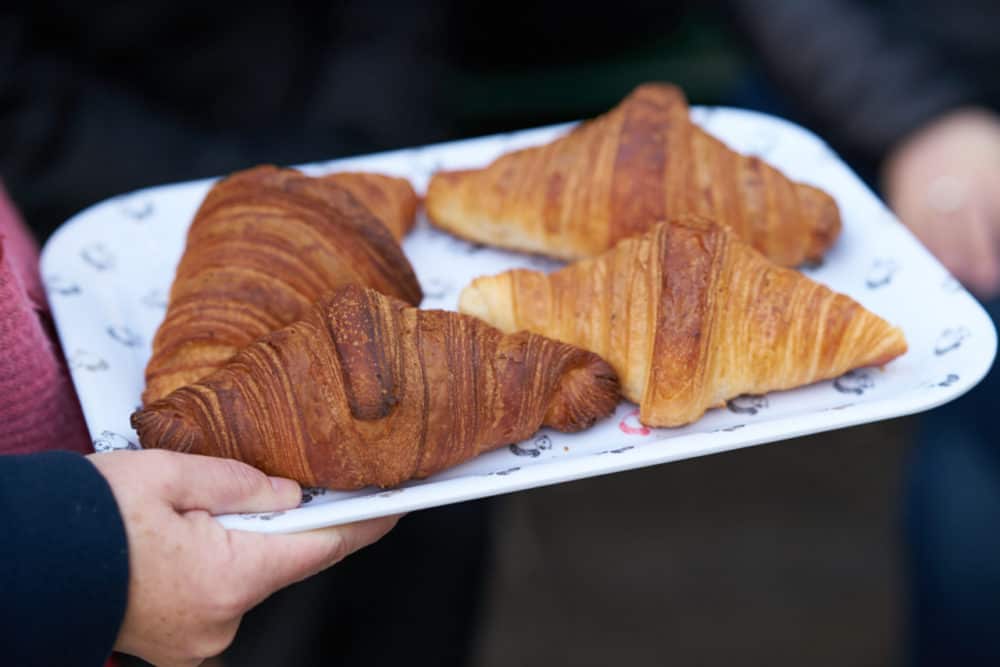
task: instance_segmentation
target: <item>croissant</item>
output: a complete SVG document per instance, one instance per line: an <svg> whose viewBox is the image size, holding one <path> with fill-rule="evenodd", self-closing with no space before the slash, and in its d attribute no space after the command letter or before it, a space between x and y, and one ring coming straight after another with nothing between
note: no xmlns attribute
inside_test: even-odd
<svg viewBox="0 0 1000 667"><path fill-rule="evenodd" d="M347 190L387 227L397 241L401 240L413 226L419 199L408 180L375 173L357 172L338 172L322 177Z"/></svg>
<svg viewBox="0 0 1000 667"><path fill-rule="evenodd" d="M759 394L833 378L855 367L883 365L907 350L903 333L846 296L834 292L794 270L777 266L738 239L730 229L695 216L656 226L644 235L627 239L597 258L579 261L549 275L521 269L475 280L461 293L459 311L479 317L506 332L528 330L588 349L604 357L619 374L624 396L640 405L640 421L649 426L678 426L697 420L706 410L740 394Z"/></svg>
<svg viewBox="0 0 1000 667"><path fill-rule="evenodd" d="M324 297L298 322L271 333L245 348L215 373L135 412L131 420L144 446L240 459L272 475L288 476L304 484L351 490L368 485L390 486L412 478L421 478L495 448L527 438L543 424L564 431L579 431L612 412L620 398L615 372L594 353L525 332L508 336L474 318L447 311L420 310L359 285L347 285Z"/></svg>
<svg viewBox="0 0 1000 667"><path fill-rule="evenodd" d="M316 299L339 284L357 282L417 305L423 296L411 266L391 233L336 177L310 178L294 170L263 166L232 175L216 184L207 194L192 223L171 290L165 318L154 337L151 357L146 367L145 404L212 372L248 343L301 317ZM362 181L367 192L384 185L384 191L399 192L398 179L370 175L348 178L353 183ZM406 200L398 194L387 194L386 203Z"/></svg>
<svg viewBox="0 0 1000 667"><path fill-rule="evenodd" d="M792 181L760 159L735 152L691 122L685 97L676 86L648 83L637 88L613 110L579 126L565 136L545 145L505 154L484 169L440 172L431 177L425 205L431 223L459 236L482 243L569 260L594 256L614 246L620 239L646 232L654 224L685 214L699 214L730 226L739 236L775 262L789 267L820 258L838 235L841 224L836 202L822 190Z"/></svg>

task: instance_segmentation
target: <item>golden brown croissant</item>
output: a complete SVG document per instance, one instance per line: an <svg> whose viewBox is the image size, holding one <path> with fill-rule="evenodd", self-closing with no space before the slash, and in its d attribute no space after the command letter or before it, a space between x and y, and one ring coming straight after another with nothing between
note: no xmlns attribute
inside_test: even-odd
<svg viewBox="0 0 1000 667"><path fill-rule="evenodd" d="M196 214L188 234L186 248L178 266L165 318L154 338L152 355L146 369L146 388L142 397L145 404L212 372L244 346L267 333L300 318L315 300L334 287L347 283L360 283L415 305L421 301L421 290L409 262L389 230L334 178L310 178L294 170L264 166L237 173L212 187Z"/></svg>
<svg viewBox="0 0 1000 667"><path fill-rule="evenodd" d="M794 387L837 376L856 367L884 364L907 351L904 334L848 297L834 292L791 269L777 266L744 243L727 228L700 218L691 217L657 226L642 236L627 239L597 258L579 261L549 275L521 269L475 280L460 296L460 311L477 316L506 332L528 330L592 350L607 360L618 371L624 396L640 405L640 421L649 426L677 426L697 420L706 410L740 394L757 394Z"/></svg>
<svg viewBox="0 0 1000 667"><path fill-rule="evenodd" d="M508 336L474 318L447 311L420 310L358 285L347 285L321 299L302 320L274 332L247 347L212 375L185 387L133 414L132 421L144 446L240 459L270 474L291 477L301 483L339 489L353 489L372 484L387 486L426 476L500 446L527 438L543 424L564 431L578 431L612 412L620 397L614 370L593 353L526 332Z"/></svg>
<svg viewBox="0 0 1000 667"><path fill-rule="evenodd" d="M820 258L840 232L840 217L835 201L822 190L792 181L760 159L735 152L691 122L683 93L672 85L648 84L639 87L613 110L572 130L569 134L548 144L506 154L484 169L439 173L430 180L425 204L431 222L446 230L473 241L567 259L596 256L623 238L646 232L652 225L686 214L700 214L732 227L740 237L774 261L789 267Z"/></svg>
<svg viewBox="0 0 1000 667"><path fill-rule="evenodd" d="M322 177L346 189L389 229L397 241L401 240L413 226L419 199L408 180L375 173L355 172L338 172Z"/></svg>

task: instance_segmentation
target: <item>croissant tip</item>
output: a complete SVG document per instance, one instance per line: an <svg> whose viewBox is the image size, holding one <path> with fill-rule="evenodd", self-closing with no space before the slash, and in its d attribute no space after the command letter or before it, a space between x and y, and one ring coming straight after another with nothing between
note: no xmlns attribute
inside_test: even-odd
<svg viewBox="0 0 1000 667"><path fill-rule="evenodd" d="M686 102L686 97L681 88L675 84L661 81L652 81L638 84L630 93L629 97L634 97L646 95L654 95L658 97L669 96L677 97Z"/></svg>
<svg viewBox="0 0 1000 667"><path fill-rule="evenodd" d="M158 434L163 430L160 426L160 416L145 407L132 413L130 417L130 423L132 427L138 434L140 443L144 448L155 447L154 442L159 439L153 434Z"/></svg>
<svg viewBox="0 0 1000 667"><path fill-rule="evenodd" d="M464 288L460 294L458 308L461 313L475 317L488 323L506 333L514 333L518 328L513 307L513 301L509 298L511 287L512 273L508 272L494 276L480 276Z"/></svg>
<svg viewBox="0 0 1000 667"><path fill-rule="evenodd" d="M885 351L870 363L871 366L881 367L903 355L908 351L908 343L901 328L897 326L893 326L885 337Z"/></svg>
<svg viewBox="0 0 1000 667"><path fill-rule="evenodd" d="M459 170L443 170L433 173L428 184L427 193L427 197L432 199L431 192L442 187L457 186L469 175L481 172L483 170L469 169L461 169Z"/></svg>
<svg viewBox="0 0 1000 667"><path fill-rule="evenodd" d="M840 211L835 199L828 193L818 188L804 184L798 184L800 196L799 201L802 202L805 210L813 222L810 246L807 251L806 260L812 262L821 261L826 252L839 236L842 228Z"/></svg>
<svg viewBox="0 0 1000 667"><path fill-rule="evenodd" d="M489 321L489 303L486 295L481 287L482 283L485 282L485 277L481 276L476 278L464 288L459 295L458 308L459 312L477 317L482 320Z"/></svg>
<svg viewBox="0 0 1000 667"><path fill-rule="evenodd" d="M203 434L199 426L186 415L176 409L166 400L159 400L133 413L130 418L130 423L137 433L141 444L145 448L161 448L186 453L200 451L203 443Z"/></svg>
<svg viewBox="0 0 1000 667"><path fill-rule="evenodd" d="M617 375L610 365L596 354L580 350L579 364L565 372L561 379L544 419L544 425L565 432L574 432L584 430L612 413L620 400L620 387Z"/></svg>

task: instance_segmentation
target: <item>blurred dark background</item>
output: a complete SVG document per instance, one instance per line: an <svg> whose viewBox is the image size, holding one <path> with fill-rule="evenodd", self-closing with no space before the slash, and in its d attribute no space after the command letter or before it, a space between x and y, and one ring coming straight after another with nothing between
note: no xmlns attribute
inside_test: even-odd
<svg viewBox="0 0 1000 667"><path fill-rule="evenodd" d="M858 57L870 62L871 39L896 43L913 22L900 3L838 3L874 7L896 18L897 36L842 30L831 46L851 66L825 88L811 48L816 36L772 30L789 6L810 4L821 22L835 2L591 3L572 2L432 3L372 1L339 3L39 2L0 9L0 176L41 240L73 213L97 201L135 188L221 174L263 162L291 164L442 141L593 116L614 106L634 85L647 80L675 81L695 104L729 104L773 111L813 127L874 184L884 148L937 108L966 101L964 87L947 85L923 94L924 115L902 112L858 140L858 127L829 122L829 113L850 113ZM247 617L234 645L217 665L377 665L401 662L424 665L850 665L947 664L948 648L927 650L913 596L913 545L904 521L917 422L900 420L409 515L389 537L321 576L280 593ZM998 28L988 4L971 2L968 17L985 11L984 25ZM783 59L800 65L797 74L773 65ZM800 81L815 79L816 96Z"/></svg>

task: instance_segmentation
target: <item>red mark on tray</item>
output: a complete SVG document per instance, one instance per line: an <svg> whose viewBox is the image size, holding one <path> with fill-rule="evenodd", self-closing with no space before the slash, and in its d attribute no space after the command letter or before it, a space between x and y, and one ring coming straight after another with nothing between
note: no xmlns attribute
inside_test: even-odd
<svg viewBox="0 0 1000 667"><path fill-rule="evenodd" d="M621 431L629 435L635 435L648 436L651 431L648 427L642 425L638 419L639 409L633 409L619 422L619 427Z"/></svg>

